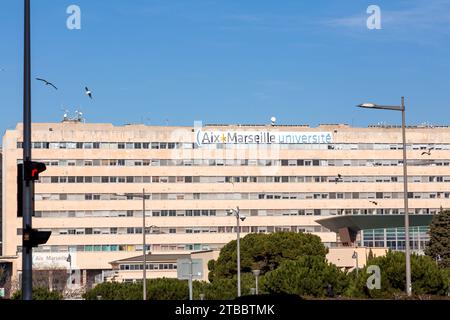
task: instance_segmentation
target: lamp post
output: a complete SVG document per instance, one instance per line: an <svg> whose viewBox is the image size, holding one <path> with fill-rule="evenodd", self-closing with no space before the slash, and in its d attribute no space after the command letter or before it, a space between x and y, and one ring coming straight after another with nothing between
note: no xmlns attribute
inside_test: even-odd
<svg viewBox="0 0 450 320"><path fill-rule="evenodd" d="M71 261L72 261L70 253L69 252L68 258L66 260L69 264L69 285L71 289L72 286L72 274Z"/></svg>
<svg viewBox="0 0 450 320"><path fill-rule="evenodd" d="M131 196L139 198L142 197L143 201L143 209L142 207L143 221L142 229L143 237L143 300L146 300L147 297L146 292L146 201L145 203L146 197L145 188L143 188L142 193L143 194L136 193L138 194L131 193L121 194L117 193L114 195L121 196ZM156 226L152 226L150 228L154 227Z"/></svg>
<svg viewBox="0 0 450 320"><path fill-rule="evenodd" d="M352 258L356 260L356 276L358 277L359 270L358 255L358 254L355 250L352 256Z"/></svg>
<svg viewBox="0 0 450 320"><path fill-rule="evenodd" d="M252 272L255 277L255 281L256 295L258 295L259 283L260 270L252 270Z"/></svg>
<svg viewBox="0 0 450 320"><path fill-rule="evenodd" d="M239 206L235 208L237 209L230 209L228 213L228 215L235 215L237 223L237 294L239 298L241 295L241 281L240 276L241 270L240 263L240 220L244 221L246 217L240 214Z"/></svg>
<svg viewBox="0 0 450 320"><path fill-rule="evenodd" d="M364 103L357 106L363 108L376 109L402 111L402 131L403 153L403 175L404 195L405 227L405 245L406 267L406 292L408 296L412 296L411 275L410 252L410 245L409 222L408 202L407 171L406 141L406 135L405 114L405 110L404 97L401 97L401 106L389 106L379 105L372 103Z"/></svg>
<svg viewBox="0 0 450 320"><path fill-rule="evenodd" d="M143 202L143 228L142 233L143 231L143 299L145 302L146 298L146 227L145 218L146 214L145 199L145 188L143 188L142 196Z"/></svg>

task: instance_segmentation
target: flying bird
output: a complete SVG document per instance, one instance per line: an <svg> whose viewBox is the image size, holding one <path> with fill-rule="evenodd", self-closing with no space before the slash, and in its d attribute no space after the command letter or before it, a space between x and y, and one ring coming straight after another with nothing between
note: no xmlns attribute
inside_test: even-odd
<svg viewBox="0 0 450 320"><path fill-rule="evenodd" d="M420 155L425 155L426 154L430 156L431 154L431 150L435 149L433 148L435 147L432 147L428 148L428 151L421 152L423 153Z"/></svg>
<svg viewBox="0 0 450 320"><path fill-rule="evenodd" d="M45 85L49 85L51 86L56 90L58 90L56 86L50 82L44 79L40 78L36 78L36 80L41 81L45 83Z"/></svg>
<svg viewBox="0 0 450 320"><path fill-rule="evenodd" d="M335 182L336 184L341 181L342 181L342 177L341 174L338 174L336 178L335 177Z"/></svg>
<svg viewBox="0 0 450 320"><path fill-rule="evenodd" d="M375 205L378 205L378 202L374 201L369 201Z"/></svg>
<svg viewBox="0 0 450 320"><path fill-rule="evenodd" d="M92 97L92 91L90 91L88 87L85 87L85 93L90 99L94 99Z"/></svg>

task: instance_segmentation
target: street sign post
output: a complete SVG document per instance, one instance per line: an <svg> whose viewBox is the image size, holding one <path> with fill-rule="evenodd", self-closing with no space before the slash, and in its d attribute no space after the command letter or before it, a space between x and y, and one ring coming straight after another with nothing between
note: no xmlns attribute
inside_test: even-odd
<svg viewBox="0 0 450 320"><path fill-rule="evenodd" d="M193 290L192 285L193 279L202 279L203 275L203 259L177 259L177 278L180 280L189 280L189 299L193 301Z"/></svg>

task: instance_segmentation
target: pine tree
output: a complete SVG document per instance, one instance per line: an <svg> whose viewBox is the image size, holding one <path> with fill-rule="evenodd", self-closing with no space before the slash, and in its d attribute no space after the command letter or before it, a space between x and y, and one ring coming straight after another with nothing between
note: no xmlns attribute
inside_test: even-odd
<svg viewBox="0 0 450 320"><path fill-rule="evenodd" d="M437 263L439 267L444 268L450 267L450 210L441 210L441 212L433 217L430 227L429 231L430 239L425 250L425 254L429 256L434 259Z"/></svg>

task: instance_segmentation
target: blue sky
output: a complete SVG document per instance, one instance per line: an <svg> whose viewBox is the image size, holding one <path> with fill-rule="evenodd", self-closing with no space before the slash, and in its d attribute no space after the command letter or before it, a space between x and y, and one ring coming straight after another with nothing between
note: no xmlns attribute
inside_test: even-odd
<svg viewBox="0 0 450 320"><path fill-rule="evenodd" d="M111 122L118 125L130 123L192 125L195 119L207 123L268 123L271 116L277 116L279 124L349 123L359 127L380 122L400 123L399 113L356 109L354 105L368 100L383 104L398 104L402 95L406 97L408 123L450 124L450 1L434 0L308 1L164 0L109 0L32 0L32 76L49 79L59 87L58 92L33 80L32 95L33 121L42 122L60 121L64 108L71 110L81 109L89 122ZM2 132L22 120L22 49L23 1L3 0L0 15L0 128ZM366 26L367 8L371 3L381 7L382 30L369 30ZM81 8L81 30L66 29L67 7L73 3ZM93 90L94 100L90 101L84 94L85 84Z"/></svg>

